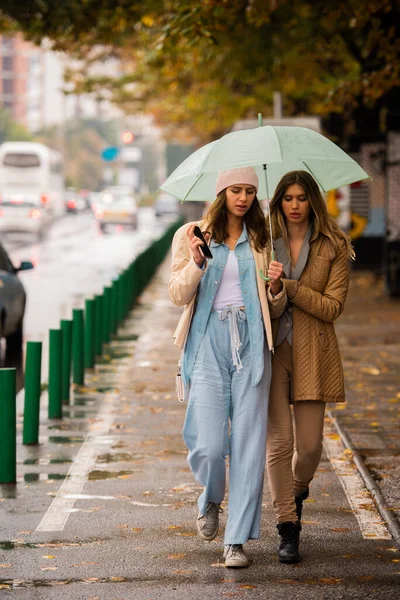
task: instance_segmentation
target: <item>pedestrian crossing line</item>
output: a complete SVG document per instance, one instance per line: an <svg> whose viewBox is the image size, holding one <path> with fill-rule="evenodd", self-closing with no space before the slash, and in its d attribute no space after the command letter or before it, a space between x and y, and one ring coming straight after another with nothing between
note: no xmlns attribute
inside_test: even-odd
<svg viewBox="0 0 400 600"><path fill-rule="evenodd" d="M341 440L331 420L326 418L324 430L324 447L333 468L342 486L352 510L358 522L362 536L366 539L392 539L391 535L377 510L369 492L368 492L360 475L351 457L351 451L346 449Z"/></svg>
<svg viewBox="0 0 400 600"><path fill-rule="evenodd" d="M69 470L66 478L59 489L57 495L52 502L36 529L42 532L62 531L66 524L79 494L88 479L88 475L94 466L98 455L102 451L104 447L102 443L101 436L108 433L114 421L114 406L112 400L116 398L116 394L109 394L104 397L106 403L96 417L96 421L90 428L85 440L82 445Z"/></svg>

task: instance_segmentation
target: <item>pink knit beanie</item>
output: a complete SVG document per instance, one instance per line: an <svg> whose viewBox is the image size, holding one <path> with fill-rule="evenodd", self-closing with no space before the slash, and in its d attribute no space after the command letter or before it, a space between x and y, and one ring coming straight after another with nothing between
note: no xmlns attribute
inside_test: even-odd
<svg viewBox="0 0 400 600"><path fill-rule="evenodd" d="M237 184L242 184L253 185L257 193L258 187L258 177L255 171L252 167L241 167L239 168L224 170L219 172L216 184L216 197L223 190L230 186Z"/></svg>

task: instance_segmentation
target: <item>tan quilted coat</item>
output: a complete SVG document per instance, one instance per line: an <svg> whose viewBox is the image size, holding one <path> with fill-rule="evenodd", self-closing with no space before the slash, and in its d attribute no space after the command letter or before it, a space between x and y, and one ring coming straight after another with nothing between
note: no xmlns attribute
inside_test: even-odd
<svg viewBox="0 0 400 600"><path fill-rule="evenodd" d="M336 251L330 241L325 236L320 236L315 240L310 242L310 249L308 259L299 281L284 279L287 295L293 306L293 339L292 343L293 375L292 401L317 400L327 402L345 402L344 384L342 364L333 323L339 316L343 310L349 283L349 261L343 244L342 251ZM273 324L274 339L276 339L279 321L274 319Z"/></svg>

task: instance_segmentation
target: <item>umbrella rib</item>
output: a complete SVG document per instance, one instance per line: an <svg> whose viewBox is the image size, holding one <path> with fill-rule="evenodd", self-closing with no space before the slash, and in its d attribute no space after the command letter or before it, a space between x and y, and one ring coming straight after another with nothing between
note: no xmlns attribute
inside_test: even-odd
<svg viewBox="0 0 400 600"><path fill-rule="evenodd" d="M275 127L272 127L273 130L277 141L280 153L281 160L282 164L283 162L282 150L279 138L275 129Z"/></svg>
<svg viewBox="0 0 400 600"><path fill-rule="evenodd" d="M311 174L318 183L322 189L323 190L326 192L325 188L321 181L320 181L318 177L313 171L311 167L303 160L302 162L306 167Z"/></svg>
<svg viewBox="0 0 400 600"><path fill-rule="evenodd" d="M200 175L198 175L195 181L190 188L183 199L183 201L182 202L186 200L188 196L194 187L196 185L203 175L203 173L200 173Z"/></svg>

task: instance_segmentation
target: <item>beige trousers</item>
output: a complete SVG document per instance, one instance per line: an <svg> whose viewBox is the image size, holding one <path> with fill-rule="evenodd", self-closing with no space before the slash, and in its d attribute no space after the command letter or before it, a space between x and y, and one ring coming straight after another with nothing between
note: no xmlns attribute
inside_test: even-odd
<svg viewBox="0 0 400 600"><path fill-rule="evenodd" d="M295 501L295 496L305 491L313 478L321 457L322 449L325 403L321 401L299 401L290 406L290 389L292 378L292 347L286 340L275 349L272 364L272 377L269 404L267 446L267 470L273 505L278 523L297 520Z"/></svg>

